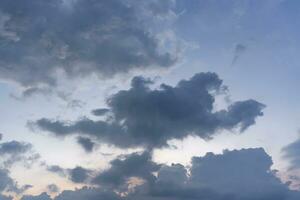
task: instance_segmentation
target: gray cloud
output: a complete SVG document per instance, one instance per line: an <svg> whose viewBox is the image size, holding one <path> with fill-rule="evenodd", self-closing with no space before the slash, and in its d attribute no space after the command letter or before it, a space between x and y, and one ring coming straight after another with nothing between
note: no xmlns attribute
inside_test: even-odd
<svg viewBox="0 0 300 200"><path fill-rule="evenodd" d="M180 164L164 165L158 165L152 161L150 152L145 152L140 154L135 153L125 156L124 159L118 158L112 161L110 168L102 172L97 176L99 187L90 188L86 187L72 191L64 191L53 200L79 200L83 199L88 200L108 199L119 200L184 200L189 199L194 200L198 199L221 200L296 200L300 198L300 191L293 191L289 189L287 184L282 183L276 176L276 171L271 170L272 162L271 157L261 148L228 151L228 149L221 154L208 153L202 157L193 157L189 174L187 168ZM128 189L121 195L117 192L120 186L127 182L125 180L131 177L141 178L145 181L140 184L135 185L133 190ZM104 187L109 185L111 187Z"/></svg>
<svg viewBox="0 0 300 200"><path fill-rule="evenodd" d="M15 184L14 180L11 177L10 179L9 172L9 171L5 169L0 169L0 192L2 192L7 189L10 188L14 188Z"/></svg>
<svg viewBox="0 0 300 200"><path fill-rule="evenodd" d="M245 45L241 44L237 44L235 47L234 52L234 56L232 61L232 65L234 65L242 55L243 54L246 52L247 48Z"/></svg>
<svg viewBox="0 0 300 200"><path fill-rule="evenodd" d="M27 185L19 186L17 182L12 178L11 179L10 174L9 170L8 170L4 168L0 168L0 196L0 200L2 200L1 198L6 199L10 199L10 197L4 195L3 197L2 191L3 192L11 192L16 194L20 194L27 190L28 189L32 187L31 185Z"/></svg>
<svg viewBox="0 0 300 200"><path fill-rule="evenodd" d="M84 168L82 167L75 167L74 169L70 169L69 172L69 176L70 180L74 182L75 183L82 183L86 182L88 178L89 178L92 171Z"/></svg>
<svg viewBox="0 0 300 200"><path fill-rule="evenodd" d="M63 177L67 175L67 174L66 170L61 167L57 165L51 165L47 166L46 164L46 170L50 172L52 172L58 174L58 175Z"/></svg>
<svg viewBox="0 0 300 200"><path fill-rule="evenodd" d="M8 142L5 142L0 144L0 155L13 154L22 154L27 152L32 149L32 145L28 143L24 143L16 141L12 141Z"/></svg>
<svg viewBox="0 0 300 200"><path fill-rule="evenodd" d="M118 158L110 162L111 166L109 169L102 172L94 178L93 183L101 185L102 187L119 188L119 189L125 186L128 180L133 177L138 177L148 181L149 183L156 179L152 173L158 170L160 165L157 164L150 160L152 159L151 153L147 152L143 152L142 154L134 153L126 156L122 159Z"/></svg>
<svg viewBox="0 0 300 200"><path fill-rule="evenodd" d="M177 164L162 167L158 172L157 178L155 182L150 184L147 183L136 188L135 192L130 194L128 199L161 199L166 200L175 199L179 200L190 199L199 199L222 200L230 199L235 200L276 200L295 200L300 197L300 193L292 191L276 177L275 171L271 170L272 161L262 148L256 149L246 149L230 151L225 151L220 155L209 153L202 157L193 157L191 165L190 174L188 174L186 169L181 165Z"/></svg>
<svg viewBox="0 0 300 200"><path fill-rule="evenodd" d="M43 84L52 86L56 84L58 73L63 72L69 77L80 77L92 74L109 76L119 73L123 73L138 68L147 68L152 67L165 68L172 65L177 59L169 52L163 51L159 46L159 42L156 33L150 30L150 24L155 24L154 17L145 17L145 12L148 8L150 3L139 3L135 1L130 1L113 0L109 1L103 0L96 1L92 0L84 0L68 1L54 0L50 2L46 0L36 1L19 1L1 0L0 5L0 38L1 42L0 51L0 78L12 80L29 87ZM164 3L164 10L172 9ZM152 1L159 7L160 1ZM145 23L152 19L152 23ZM30 89L30 93L37 92Z"/></svg>
<svg viewBox="0 0 300 200"><path fill-rule="evenodd" d="M25 195L20 199L23 200L52 200L50 196L46 193L43 193L37 196L29 195Z"/></svg>
<svg viewBox="0 0 300 200"><path fill-rule="evenodd" d="M90 119L86 118L70 123L66 123L62 121L57 121L44 118L32 123L39 128L55 134L57 136L64 136L72 134L86 135L97 138L102 142L112 144L124 148L141 146L149 148L166 146L169 139L182 139L189 135L195 135L207 139L211 139L219 130L230 130L238 128L242 132L255 123L256 118L263 115L262 110L265 106L254 100L239 101L232 104L226 109L218 111L213 111L213 106L216 94L222 92L227 92L227 87L222 84L222 80L214 73L198 73L188 80L182 80L175 87L165 84L161 84L159 89L150 89L149 85L151 81L142 77L136 77L132 79L131 88L127 90L120 91L111 96L107 101L108 106L113 117L113 119L94 121Z"/></svg>
<svg viewBox="0 0 300 200"><path fill-rule="evenodd" d="M290 164L290 170L297 169L299 169L300 167L300 139L299 139L295 141L286 146L282 149L283 155L284 158L288 160L289 160Z"/></svg>
<svg viewBox="0 0 300 200"><path fill-rule="evenodd" d="M90 178L93 171L82 167L78 166L74 168L70 168L66 169L61 167L57 165L53 165L47 166L46 164L46 169L47 171L55 173L62 177L66 177L67 178L71 181L75 183L84 183L88 181L89 181Z"/></svg>
<svg viewBox="0 0 300 200"><path fill-rule="evenodd" d="M29 167L39 158L38 154L34 153L32 149L32 145L28 143L15 141L11 141L7 142L4 142L0 143L0 200L9 200L13 197L4 195L3 192L15 193L16 194L21 194L25 191L32 187L32 185L22 185L20 186L14 179L10 177L10 173L9 169L17 162L19 162L23 163L25 167Z"/></svg>
<svg viewBox="0 0 300 200"><path fill-rule="evenodd" d="M109 109L105 108L100 108L98 109L92 110L92 114L96 116L100 116L104 115L109 112Z"/></svg>
<svg viewBox="0 0 300 200"><path fill-rule="evenodd" d="M61 194L54 198L54 200L103 200L119 200L123 199L115 193L111 191L107 191L99 189L84 187L84 188L73 191L63 191Z"/></svg>
<svg viewBox="0 0 300 200"><path fill-rule="evenodd" d="M22 162L26 166L24 167L29 167L40 158L39 154L38 154L34 152L31 144L29 143L22 142L16 141L12 141L0 143L0 160L3 166L6 167L11 167L14 163L18 162Z"/></svg>
<svg viewBox="0 0 300 200"><path fill-rule="evenodd" d="M77 143L81 145L81 146L85 151L89 153L90 152L92 152L95 146L95 144L90 138L82 137L77 137Z"/></svg>
<svg viewBox="0 0 300 200"><path fill-rule="evenodd" d="M8 196L2 195L0 193L0 200L12 200L14 198L12 196Z"/></svg>
<svg viewBox="0 0 300 200"><path fill-rule="evenodd" d="M199 186L203 185L221 194L232 194L238 199L285 199L288 191L287 185L282 184L280 180L276 176L275 171L270 170L273 163L271 157L267 155L261 147L257 149L246 149L230 151L224 151L222 155L216 155L210 152L203 157L193 157L192 163L190 183L194 186Z"/></svg>
<svg viewBox="0 0 300 200"><path fill-rule="evenodd" d="M47 187L47 191L50 193L58 193L60 191L59 187L55 184L49 184Z"/></svg>

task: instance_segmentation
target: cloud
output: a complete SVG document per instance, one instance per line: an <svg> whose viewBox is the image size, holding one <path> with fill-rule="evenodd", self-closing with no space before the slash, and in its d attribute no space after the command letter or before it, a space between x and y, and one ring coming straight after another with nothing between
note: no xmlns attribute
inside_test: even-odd
<svg viewBox="0 0 300 200"><path fill-rule="evenodd" d="M234 65L242 55L243 54L244 54L247 49L247 47L245 45L241 44L237 44L235 47L234 52L234 56L232 61L232 65Z"/></svg>
<svg viewBox="0 0 300 200"><path fill-rule="evenodd" d="M157 178L155 182L151 184L146 184L137 187L133 193L129 194L128 199L159 199L166 200L175 199L179 200L190 199L199 199L222 200L230 199L237 200L262 200L260 199L271 200L295 200L300 197L300 193L292 191L276 177L275 171L271 171L272 160L261 147L256 149L246 149L230 151L226 150L221 155L209 153L202 157L194 157L191 164L190 173L188 173L185 167L179 164L174 164L171 166L163 166L158 172Z"/></svg>
<svg viewBox="0 0 300 200"><path fill-rule="evenodd" d="M92 110L92 114L96 116L100 116L104 115L109 112L109 109L105 108L100 108L98 109Z"/></svg>
<svg viewBox="0 0 300 200"><path fill-rule="evenodd" d="M27 152L32 149L32 145L28 143L24 143L16 141L11 141L9 142L5 142L0 144L0 155L4 155L8 154L12 155L13 154L22 154Z"/></svg>
<svg viewBox="0 0 300 200"><path fill-rule="evenodd" d="M87 179L90 177L90 173L93 171L80 167L76 167L73 169L69 170L69 172L70 180L74 182L75 183L83 183L87 181Z"/></svg>
<svg viewBox="0 0 300 200"><path fill-rule="evenodd" d="M261 148L254 148L229 151L225 150L222 154L207 153L205 156L192 158L191 166L188 168L180 164L164 165L159 165L153 162L151 156L151 152L135 153L129 154L122 159L118 158L111 162L111 167L104 171L100 172L97 176L99 186L91 188L87 187L73 191L64 191L52 200L79 200L83 199L88 200L104 199L123 200L169 200L174 199L178 200L195 199L224 200L230 199L235 200L296 200L300 198L300 192L290 190L287 184L282 183L276 175L276 171L271 169L272 163L271 157ZM127 180L132 177L143 179L143 182L133 182L133 188L123 186L124 192L119 191L120 186L125 184L129 185ZM31 200L30 198L25 200Z"/></svg>
<svg viewBox="0 0 300 200"><path fill-rule="evenodd" d="M1 42L0 51L0 78L15 81L27 87L35 87L41 85L56 86L59 73L63 73L72 78L95 74L105 77L127 72L134 69L159 68L167 68L176 62L176 55L160 46L158 35L151 29L151 24L156 24L157 17L153 17L154 13L147 11L151 4L152 11L163 6L163 12L155 12L156 16L164 17L164 13L172 12L171 3L160 3L160 1L149 1L149 3L138 3L134 1L110 0L112 1L101 0L97 1L91 0L64 1L58 0L49 1L45 0L37 1L19 1L1 0L0 5L0 38ZM40 91L30 89L30 93Z"/></svg>
<svg viewBox="0 0 300 200"><path fill-rule="evenodd" d="M14 188L15 184L14 180L9 176L9 171L5 169L0 169L0 192L2 192L7 189Z"/></svg>
<svg viewBox="0 0 300 200"><path fill-rule="evenodd" d="M284 199L288 190L287 185L282 184L280 180L276 176L275 171L270 170L273 163L271 157L267 155L261 147L256 149L246 149L230 151L224 151L222 155L216 155L212 153L208 153L203 157L193 157L192 163L190 183L194 186L201 186L203 185L221 194L228 194L233 195L238 199Z"/></svg>
<svg viewBox="0 0 300 200"><path fill-rule="evenodd" d="M120 91L112 95L107 101L108 108L113 117L105 121L102 120L96 121L86 118L70 123L43 118L31 124L41 129L52 133L57 136L65 136L73 134L90 136L95 138L102 142L124 148L133 147L144 147L149 148L166 146L168 141L172 139L182 139L189 135L193 135L208 139L212 138L215 134L222 130L229 130L238 129L242 132L255 123L256 118L263 115L262 110L265 106L254 100L237 101L229 105L227 109L214 111L214 106L215 96L219 93L227 93L227 87L223 85L222 80L214 73L199 73L187 80L182 80L175 86L163 84L157 89L150 89L151 80L140 77L133 78L130 89Z"/></svg>
<svg viewBox="0 0 300 200"><path fill-rule="evenodd" d="M66 170L61 167L57 165L53 165L47 166L46 164L46 170L50 172L52 172L58 174L58 175L63 177L66 176L66 172L67 174Z"/></svg>
<svg viewBox="0 0 300 200"><path fill-rule="evenodd" d="M11 194L17 194L17 195L21 194L33 186L28 184L20 186L10 175L10 168L17 162L21 162L24 166L29 168L40 156L34 152L30 143L21 142L17 141L10 141L8 142L4 142L0 143L0 200L11 200L13 197L5 195L8 193Z"/></svg>
<svg viewBox="0 0 300 200"><path fill-rule="evenodd" d="M47 191L50 193L58 193L60 191L59 187L55 184L49 184L47 187Z"/></svg>
<svg viewBox="0 0 300 200"><path fill-rule="evenodd" d="M152 173L158 170L160 165L157 164L150 160L152 159L151 153L147 152L140 153L142 154L137 153L133 153L124 157L123 159L118 158L110 162L111 167L108 169L102 172L94 178L92 182L95 184L101 185L102 187L119 188L126 186L130 178L137 177L147 181L151 182L156 179Z"/></svg>
<svg viewBox="0 0 300 200"><path fill-rule="evenodd" d="M55 173L62 177L66 177L67 178L71 181L75 183L84 183L88 181L89 181L90 178L93 171L82 167L78 166L74 168L68 168L66 169L61 167L57 165L53 165L47 166L46 164L46 169L47 171Z"/></svg>
<svg viewBox="0 0 300 200"><path fill-rule="evenodd" d="M0 158L1 164L5 167L10 167L17 162L22 162L26 166L24 167L29 167L40 158L39 154L35 153L31 144L29 143L21 142L13 140L13 141L6 142L0 143Z"/></svg>
<svg viewBox="0 0 300 200"><path fill-rule="evenodd" d="M56 197L53 199L58 200L97 200L101 199L106 200L119 200L123 199L115 193L111 191L107 191L99 189L84 187L84 188L73 191L64 191ZM32 199L27 199L30 200Z"/></svg>
<svg viewBox="0 0 300 200"><path fill-rule="evenodd" d="M8 192L17 194L21 194L22 193L33 186L29 185L27 185L19 186L17 182L12 178L10 177L10 173L8 169L2 168L0 168L0 196L0 200L2 200L1 198L6 199L10 199L10 197L5 196L4 197L2 193L4 192Z"/></svg>
<svg viewBox="0 0 300 200"><path fill-rule="evenodd" d="M51 198L47 193L43 193L37 196L29 195L25 195L20 199L23 200L51 200Z"/></svg>
<svg viewBox="0 0 300 200"><path fill-rule="evenodd" d="M0 200L12 200L14 198L12 196L8 196L2 195L0 193Z"/></svg>
<svg viewBox="0 0 300 200"><path fill-rule="evenodd" d="M82 137L77 137L77 142L85 151L89 153L92 152L95 146L95 144L90 138Z"/></svg>
<svg viewBox="0 0 300 200"><path fill-rule="evenodd" d="M299 139L295 141L286 146L282 149L283 155L284 158L288 160L289 160L290 164L290 170L297 169L299 169L300 167L300 139Z"/></svg>

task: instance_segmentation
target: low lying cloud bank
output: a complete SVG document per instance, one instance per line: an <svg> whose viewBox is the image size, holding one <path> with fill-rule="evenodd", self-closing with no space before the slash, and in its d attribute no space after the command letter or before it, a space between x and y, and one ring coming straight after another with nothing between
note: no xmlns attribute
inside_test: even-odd
<svg viewBox="0 0 300 200"><path fill-rule="evenodd" d="M108 108L95 110L92 113L104 115L110 113L106 120L99 120L97 121L86 118L71 122L58 121L45 118L40 119L30 124L38 128L49 132L58 137L61 136L76 135L90 137L97 140L102 143L111 144L123 148L136 147L153 148L167 146L167 142L172 139L182 139L190 135L194 135L206 139L210 139L220 131L225 130L231 131L236 129L242 132L255 123L256 118L263 115L262 109L266 106L252 99L234 102L225 109L214 112L214 104L216 95L220 93L228 93L227 87L223 85L223 81L214 73L198 73L189 79L180 81L176 86L172 86L162 83L158 89L151 89L152 81L143 77L136 77L132 79L131 86L128 90L122 90L112 95L107 101ZM89 148L90 144L83 147Z"/></svg>
<svg viewBox="0 0 300 200"><path fill-rule="evenodd" d="M37 199L50 200L115 200L168 200L175 199L179 200L194 199L225 200L229 199L234 200L296 200L300 198L300 192L290 190L287 184L282 183L276 176L276 171L271 171L272 160L261 147L260 148L246 149L230 151L226 150L221 154L208 153L202 157L193 157L190 168L188 168L180 164L164 165L155 163L151 160L151 152L135 153L113 160L109 169L101 172L91 181L95 187L85 187L72 191L63 191L57 197L52 198L45 193L38 196L24 196L21 200L33 200Z"/></svg>

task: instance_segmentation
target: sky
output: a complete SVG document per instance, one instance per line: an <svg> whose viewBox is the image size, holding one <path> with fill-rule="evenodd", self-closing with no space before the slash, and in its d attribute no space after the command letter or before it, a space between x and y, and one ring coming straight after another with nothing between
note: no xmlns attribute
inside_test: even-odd
<svg viewBox="0 0 300 200"><path fill-rule="evenodd" d="M297 93L300 82L300 63L298 59L300 26L298 19L300 14L300 2L296 0L144 0L0 0L0 200L180 200L278 200L295 200L300 198L300 97Z"/></svg>

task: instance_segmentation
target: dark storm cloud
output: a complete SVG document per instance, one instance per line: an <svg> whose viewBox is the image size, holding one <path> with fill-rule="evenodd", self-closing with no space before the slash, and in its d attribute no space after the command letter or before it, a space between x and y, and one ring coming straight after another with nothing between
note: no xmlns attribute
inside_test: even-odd
<svg viewBox="0 0 300 200"><path fill-rule="evenodd" d="M95 146L95 144L90 138L82 137L77 137L77 143L87 152L92 152Z"/></svg>
<svg viewBox="0 0 300 200"><path fill-rule="evenodd" d="M98 184L104 187L118 188L124 186L128 180L132 177L137 177L149 181L147 182L151 182L156 179L152 173L159 169L159 165L150 160L152 159L150 152L144 152L141 154L135 153L128 155L123 159L116 159L110 162L111 166L108 170L101 172L98 176L94 178L93 183Z"/></svg>
<svg viewBox="0 0 300 200"><path fill-rule="evenodd" d="M193 157L192 160L190 170L180 164L164 165L159 165L151 161L151 156L149 152L145 152L141 154L134 153L126 156L123 160L118 158L111 162L111 167L101 173L97 176L99 186L94 188L85 187L81 189L73 191L64 191L53 200L83 200L113 199L132 200L184 200L189 199L194 200L198 199L221 200L298 200L300 197L299 191L293 191L289 189L287 184L282 183L276 175L276 171L272 171L271 167L273 163L271 157L261 148L228 151L228 149L221 154L208 153L202 157ZM127 187L122 196L118 191L120 186L127 182L125 180L131 177L143 178L144 182L136 185L130 191Z"/></svg>
<svg viewBox="0 0 300 200"><path fill-rule="evenodd" d="M188 80L181 80L175 87L165 84L161 84L159 89L152 89L148 86L153 82L142 77L137 77L133 78L130 89L120 91L111 96L107 101L108 106L113 118L106 121L96 121L86 118L71 123L67 123L43 118L35 122L35 125L41 129L53 133L57 136L64 136L72 134L88 135L99 139L99 141L104 142L125 148L141 146L149 148L166 146L169 139L182 139L189 135L195 135L207 139L212 138L214 134L221 130L227 130L238 129L242 132L255 123L256 118L263 115L262 110L265 106L254 100L239 101L232 104L225 110L214 111L215 95L222 92L227 92L227 88L222 84L222 80L214 73L198 73Z"/></svg>
<svg viewBox="0 0 300 200"><path fill-rule="evenodd" d="M300 167L300 139L299 139L295 141L283 148L282 150L284 158L285 158L290 161L290 170L297 169L299 169Z"/></svg>
<svg viewBox="0 0 300 200"><path fill-rule="evenodd" d="M27 87L34 87L41 84L53 86L57 84L57 74L63 72L70 77L80 77L92 74L108 76L129 71L133 69L154 67L161 68L166 68L172 65L176 60L176 56L159 48L159 40L155 32L151 30L150 24L155 24L155 17L147 16L150 6L157 16L170 12L171 4L159 1L144 2L115 0L78 0L74 1L48 0L33 1L29 0L0 0L0 78L16 81ZM30 89L30 93L38 91Z"/></svg>

